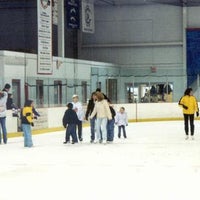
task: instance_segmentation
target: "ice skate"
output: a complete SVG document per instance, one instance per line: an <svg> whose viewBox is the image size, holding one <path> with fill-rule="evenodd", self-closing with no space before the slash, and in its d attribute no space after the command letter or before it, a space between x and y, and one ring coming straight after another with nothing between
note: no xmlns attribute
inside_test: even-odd
<svg viewBox="0 0 200 200"><path fill-rule="evenodd" d="M104 140L102 142L104 145L108 143L106 142L108 141Z"/></svg>

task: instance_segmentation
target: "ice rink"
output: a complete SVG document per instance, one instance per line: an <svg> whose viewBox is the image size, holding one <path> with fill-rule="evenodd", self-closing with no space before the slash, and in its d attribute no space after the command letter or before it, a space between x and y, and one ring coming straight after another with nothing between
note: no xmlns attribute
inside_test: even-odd
<svg viewBox="0 0 200 200"><path fill-rule="evenodd" d="M82 144L68 145L63 144L65 132L63 131L33 136L34 148L23 148L23 137L14 138L10 138L7 145L0 145L0 200L88 200L147 200L200 200L200 121L195 121L195 140L190 140L186 141L183 129L183 121L173 121L171 122L154 122L130 123L127 129L127 139L121 139L115 138L114 144L89 144L90 134L89 127L83 129L84 141ZM117 135L117 127L115 127L115 135Z"/></svg>

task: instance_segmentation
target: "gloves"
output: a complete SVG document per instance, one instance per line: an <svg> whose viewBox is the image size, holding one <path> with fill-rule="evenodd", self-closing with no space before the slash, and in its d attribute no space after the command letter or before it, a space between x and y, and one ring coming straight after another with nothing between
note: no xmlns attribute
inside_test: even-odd
<svg viewBox="0 0 200 200"><path fill-rule="evenodd" d="M196 116L198 117L199 116L199 112L196 112Z"/></svg>
<svg viewBox="0 0 200 200"><path fill-rule="evenodd" d="M33 116L35 117L33 118L37 120L37 116Z"/></svg>
<svg viewBox="0 0 200 200"><path fill-rule="evenodd" d="M189 108L187 106L183 105L183 108L187 110Z"/></svg>
<svg viewBox="0 0 200 200"><path fill-rule="evenodd" d="M34 123L32 121L31 126L34 126Z"/></svg>

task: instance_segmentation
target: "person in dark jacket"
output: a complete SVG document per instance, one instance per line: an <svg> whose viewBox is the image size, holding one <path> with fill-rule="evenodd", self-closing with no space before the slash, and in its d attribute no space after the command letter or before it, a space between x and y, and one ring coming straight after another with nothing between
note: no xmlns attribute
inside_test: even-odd
<svg viewBox="0 0 200 200"><path fill-rule="evenodd" d="M21 110L19 109L18 108L14 103L13 100L13 95L10 93L8 93L8 97L6 105L7 109L8 110L12 110L13 113L12 114L13 117L19 117L18 112Z"/></svg>
<svg viewBox="0 0 200 200"><path fill-rule="evenodd" d="M91 98L88 103L86 112L85 119L88 120L88 118L91 114L93 111L95 104L96 100L96 96L94 91L91 96ZM95 117L91 119L90 120L90 126L91 138L90 142L93 143L95 139L95 125L96 117Z"/></svg>
<svg viewBox="0 0 200 200"><path fill-rule="evenodd" d="M65 140L64 144L70 143L70 135L72 138L72 144L78 143L78 141L76 131L76 125L78 124L79 120L76 113L73 109L73 105L72 103L68 103L67 105L68 109L66 110L62 120L63 124L63 125L66 129L66 133Z"/></svg>
<svg viewBox="0 0 200 200"><path fill-rule="evenodd" d="M116 113L110 101L111 100L108 100L109 106L111 112L112 118L111 120L108 120L107 125L107 141L108 143L112 143L114 139L114 131L115 117Z"/></svg>
<svg viewBox="0 0 200 200"><path fill-rule="evenodd" d="M14 104L13 99L13 95L10 93L8 93L7 103L6 104L7 110L18 109L16 105Z"/></svg>
<svg viewBox="0 0 200 200"><path fill-rule="evenodd" d="M105 99L109 101L109 98L106 96L108 95L106 95L102 92L101 92L101 88L96 88L96 92L100 92L103 94L104 98Z"/></svg>

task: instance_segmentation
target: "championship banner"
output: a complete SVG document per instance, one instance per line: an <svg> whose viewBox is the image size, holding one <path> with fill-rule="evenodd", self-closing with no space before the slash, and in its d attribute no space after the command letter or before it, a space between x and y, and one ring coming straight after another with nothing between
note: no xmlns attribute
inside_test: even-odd
<svg viewBox="0 0 200 200"><path fill-rule="evenodd" d="M86 0L87 1L82 1L82 31L88 33L94 33L95 29L94 22L94 3Z"/></svg>
<svg viewBox="0 0 200 200"><path fill-rule="evenodd" d="M67 0L67 5L66 3L67 9L66 7L67 11L67 27L71 29L79 29L80 27L80 16L79 12L80 14L79 9L79 0Z"/></svg>
<svg viewBox="0 0 200 200"><path fill-rule="evenodd" d="M38 74L51 74L53 70L52 63L52 4L51 6L52 0L37 0L38 18L38 71L37 69Z"/></svg>

